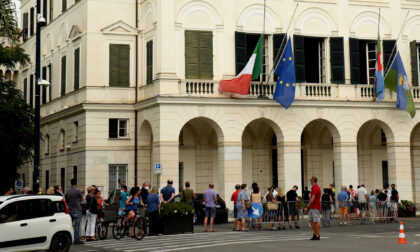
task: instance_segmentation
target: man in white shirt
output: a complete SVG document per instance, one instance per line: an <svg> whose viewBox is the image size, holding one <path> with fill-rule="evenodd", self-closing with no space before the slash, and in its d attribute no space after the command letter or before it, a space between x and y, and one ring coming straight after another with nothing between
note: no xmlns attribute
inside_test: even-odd
<svg viewBox="0 0 420 252"><path fill-rule="evenodd" d="M357 195L359 206L360 214L359 218L360 217L362 220L363 223L363 213L367 211L368 210L368 206L367 201L368 203L368 198L367 191L364 185L361 185L357 190Z"/></svg>

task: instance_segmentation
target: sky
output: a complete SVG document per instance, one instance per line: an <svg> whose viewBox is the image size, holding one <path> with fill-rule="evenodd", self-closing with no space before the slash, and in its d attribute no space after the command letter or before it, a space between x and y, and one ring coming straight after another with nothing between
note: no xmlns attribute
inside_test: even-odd
<svg viewBox="0 0 420 252"><path fill-rule="evenodd" d="M16 11L18 20L19 28L20 26L20 0L12 0L14 1L16 6Z"/></svg>

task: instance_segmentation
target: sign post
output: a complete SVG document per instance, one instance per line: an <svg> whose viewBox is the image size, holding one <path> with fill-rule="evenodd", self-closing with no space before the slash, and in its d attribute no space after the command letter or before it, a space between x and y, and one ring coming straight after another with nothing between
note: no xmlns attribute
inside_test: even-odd
<svg viewBox="0 0 420 252"><path fill-rule="evenodd" d="M157 176L157 187L160 188L160 176L162 172L162 168L161 163L155 163L154 170L154 171Z"/></svg>
<svg viewBox="0 0 420 252"><path fill-rule="evenodd" d="M22 191L23 189L23 180L21 179L17 180L15 180L15 191L18 192Z"/></svg>

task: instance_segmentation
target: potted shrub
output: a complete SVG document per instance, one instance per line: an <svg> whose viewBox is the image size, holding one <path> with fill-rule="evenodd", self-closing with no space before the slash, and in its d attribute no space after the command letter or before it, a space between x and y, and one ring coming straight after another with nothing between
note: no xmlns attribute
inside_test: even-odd
<svg viewBox="0 0 420 252"><path fill-rule="evenodd" d="M175 203L170 203L161 206L162 228L164 234L193 233L193 224L194 208L189 204L184 203L180 202L173 202Z"/></svg>
<svg viewBox="0 0 420 252"><path fill-rule="evenodd" d="M416 207L414 203L410 201L406 200L401 200L401 203L399 207L398 216L401 217L415 217L416 213Z"/></svg>

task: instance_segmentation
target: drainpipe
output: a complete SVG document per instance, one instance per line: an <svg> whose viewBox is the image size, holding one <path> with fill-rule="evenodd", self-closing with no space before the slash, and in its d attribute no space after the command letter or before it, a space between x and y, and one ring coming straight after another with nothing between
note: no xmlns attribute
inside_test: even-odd
<svg viewBox="0 0 420 252"><path fill-rule="evenodd" d="M138 143L137 145L138 139L138 113L136 109L135 111L135 131L134 152L134 175L135 183L134 183L137 188L138 184L138 166L137 162L138 150ZM138 100L138 48L138 34L136 34L135 41L135 104L137 104ZM135 5L136 3L135 10L135 27L138 31L138 0L136 0Z"/></svg>

